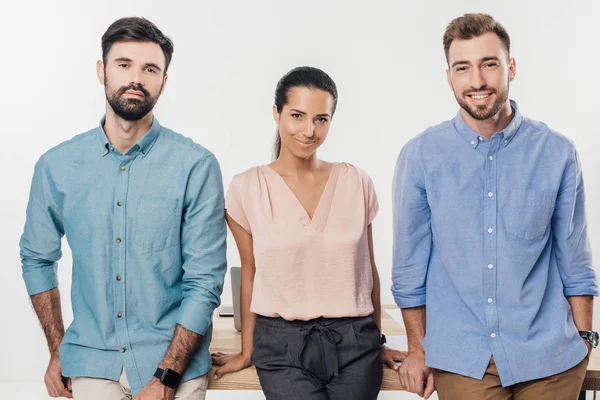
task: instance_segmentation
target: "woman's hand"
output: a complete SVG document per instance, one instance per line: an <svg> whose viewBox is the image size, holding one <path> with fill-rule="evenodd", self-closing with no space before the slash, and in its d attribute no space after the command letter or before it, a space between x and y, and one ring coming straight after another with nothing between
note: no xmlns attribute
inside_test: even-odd
<svg viewBox="0 0 600 400"><path fill-rule="evenodd" d="M395 361L402 361L408 356L408 352L400 351L393 349L388 348L386 345L382 345L381 348L382 358L383 364L398 372L399 368Z"/></svg>
<svg viewBox="0 0 600 400"><path fill-rule="evenodd" d="M239 371L248 367L252 365L250 358L250 356L247 356L241 353L234 354L230 354L218 352L211 354L212 361L214 365L220 366L220 368L216 369L214 376L216 380L228 373L235 372Z"/></svg>

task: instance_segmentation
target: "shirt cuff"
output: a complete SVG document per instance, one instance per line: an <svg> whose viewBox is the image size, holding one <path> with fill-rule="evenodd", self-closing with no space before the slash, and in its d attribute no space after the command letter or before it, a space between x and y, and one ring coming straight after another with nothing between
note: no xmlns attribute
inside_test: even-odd
<svg viewBox="0 0 600 400"><path fill-rule="evenodd" d="M565 297L576 296L599 296L598 288L595 284L594 286L585 286L573 287L569 288L565 287L563 292Z"/></svg>
<svg viewBox="0 0 600 400"><path fill-rule="evenodd" d="M212 317L214 309L196 301L190 298L185 298L182 302L180 308L180 314L178 320L178 324L182 326L186 329L196 333L200 335L205 336L209 328L212 324Z"/></svg>
<svg viewBox="0 0 600 400"><path fill-rule="evenodd" d="M33 295L48 291L58 286L57 269L57 264L55 263L52 265L47 267L30 269L26 272L23 272L23 277L29 297Z"/></svg>
<svg viewBox="0 0 600 400"><path fill-rule="evenodd" d="M394 298L395 303L397 304L399 308L410 308L422 306L426 304L426 293L411 295L401 294L392 286L392 291Z"/></svg>

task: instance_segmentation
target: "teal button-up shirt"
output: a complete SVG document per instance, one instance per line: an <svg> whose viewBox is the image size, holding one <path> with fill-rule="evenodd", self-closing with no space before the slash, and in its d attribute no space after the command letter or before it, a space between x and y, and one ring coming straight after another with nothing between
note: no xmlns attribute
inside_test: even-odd
<svg viewBox="0 0 600 400"><path fill-rule="evenodd" d="M57 287L57 262L61 256L61 239L65 234L72 252L72 303L74 319L67 330L60 348L60 356L64 375L94 377L118 381L123 367L134 395L149 382L167 350L177 324L204 336L201 346L184 374L183 381L205 374L211 367L209 348L212 328L212 313L219 304L226 267L226 232L222 178L219 165L213 154L191 140L163 127L154 119L151 129L124 155L111 146L101 126L55 147L42 156L35 167L24 232L20 242L23 274L29 296Z"/></svg>

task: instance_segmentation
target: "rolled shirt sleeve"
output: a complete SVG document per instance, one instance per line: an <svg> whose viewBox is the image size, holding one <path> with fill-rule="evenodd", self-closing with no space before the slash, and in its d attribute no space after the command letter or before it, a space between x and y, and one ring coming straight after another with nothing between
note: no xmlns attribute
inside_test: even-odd
<svg viewBox="0 0 600 400"><path fill-rule="evenodd" d="M34 172L26 214L26 222L20 242L20 254L22 262L22 274L29 296L50 290L58 286L57 271L57 261L62 257L61 246L61 240L64 234L62 219L52 195L52 183L43 156L36 164Z"/></svg>
<svg viewBox="0 0 600 400"><path fill-rule="evenodd" d="M557 197L554 213L552 219L552 228L555 244L555 252L561 278L563 282L565 296L598 295L598 288L595 273L593 269L590 243L588 238L585 208L585 193L582 172L577 152L573 148L573 155L566 167Z"/></svg>
<svg viewBox="0 0 600 400"><path fill-rule="evenodd" d="M431 213L428 203L424 183L423 171L418 159L414 142L409 142L401 152L396 165L393 183L393 233L392 291L396 304L401 308L408 308L421 306L426 303L426 280L431 249L432 236L430 223Z"/></svg>
<svg viewBox="0 0 600 400"><path fill-rule="evenodd" d="M183 299L180 308L178 323L188 330L204 335L212 323L212 315L215 308L219 306L226 269L226 224L224 216L224 200L222 178L219 164L213 155L209 155L197 164L191 172L185 197L185 205L181 230L182 256L184 274L182 283Z"/></svg>

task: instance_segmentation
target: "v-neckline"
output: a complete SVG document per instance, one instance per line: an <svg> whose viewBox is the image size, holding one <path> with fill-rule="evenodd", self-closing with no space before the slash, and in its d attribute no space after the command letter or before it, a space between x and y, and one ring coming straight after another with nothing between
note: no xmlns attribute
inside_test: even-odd
<svg viewBox="0 0 600 400"><path fill-rule="evenodd" d="M328 211L331 205L333 197L334 187L337 180L338 170L338 163L333 162L328 178L311 219L309 214L297 196L287 183L283 177L268 165L263 165L270 173L274 174L290 196L304 217L308 219L310 226L320 219L321 213Z"/></svg>

